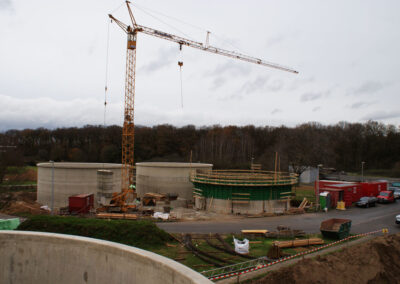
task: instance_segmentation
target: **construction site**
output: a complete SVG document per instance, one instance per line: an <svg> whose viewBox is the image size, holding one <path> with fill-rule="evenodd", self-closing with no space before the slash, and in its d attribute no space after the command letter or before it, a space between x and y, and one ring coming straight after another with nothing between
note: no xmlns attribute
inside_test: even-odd
<svg viewBox="0 0 400 284"><path fill-rule="evenodd" d="M80 139L78 135L59 144L68 147L68 154L60 148L41 151L40 162L34 163L33 155L29 154L29 165L4 166L0 182L0 283L7 283L289 283L400 283L400 208L397 201L400 197L400 176L368 176L364 174L365 162L361 160L361 175L356 171L350 174L315 163L316 159L305 160L299 149L291 146L299 142L277 134L262 155L257 156L249 144L256 142L244 135L237 135L235 142L246 154L242 162L230 167L222 166L230 163L220 150L226 146L233 157L239 157L238 151L225 145L225 137L214 152L214 142L218 140L210 130L206 136L212 136L211 144L205 139L194 145L177 145L174 154L183 149L185 154L179 157L155 154L148 160L138 152L135 119L136 75L138 35L142 34L172 43L180 49L189 47L246 64L254 64L295 75L300 73L289 67L211 45L208 31L204 43L138 24L131 3L127 1L122 4L131 22L125 23L109 13L110 24L118 27L126 37L125 91L124 96L121 147L110 147L113 137L102 137L101 147L91 145L92 152L100 151L103 162L99 162L71 144ZM314 149L319 161L332 156L339 161L343 157ZM10 153L18 148L10 145L0 147L0 153ZM212 148L213 159L200 159L208 147ZM104 129L106 122L106 112L108 87L106 78L104 110ZM114 148L120 153L119 160L115 162ZM182 76L180 72L181 96L183 109ZM291 140L282 148L278 141ZM227 127L225 132L231 134L236 129ZM182 73L183 60L177 63ZM143 145L156 138L153 134ZM140 150L150 152L149 148L141 146ZM82 139L89 144L93 142L89 139ZM190 138L200 140L200 135ZM56 157L53 161L46 157Z"/></svg>

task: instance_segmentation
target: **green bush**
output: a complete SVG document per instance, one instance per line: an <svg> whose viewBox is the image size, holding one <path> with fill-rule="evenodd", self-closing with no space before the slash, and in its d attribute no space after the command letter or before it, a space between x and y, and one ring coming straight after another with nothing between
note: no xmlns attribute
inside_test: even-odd
<svg viewBox="0 0 400 284"><path fill-rule="evenodd" d="M146 249L164 246L166 241L171 241L171 236L166 232L158 228L153 222L149 221L117 220L106 220L87 218L69 217L37 215L32 217L21 224L16 230L31 231L48 232L75 235L94 238L111 241Z"/></svg>

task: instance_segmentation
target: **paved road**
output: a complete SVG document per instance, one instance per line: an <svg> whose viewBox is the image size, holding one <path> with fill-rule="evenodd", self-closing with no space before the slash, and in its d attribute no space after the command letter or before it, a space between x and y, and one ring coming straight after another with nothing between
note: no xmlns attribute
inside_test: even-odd
<svg viewBox="0 0 400 284"><path fill-rule="evenodd" d="M395 225L395 216L400 214L400 200L393 204L379 204L375 207L367 208L360 208L354 207L345 211L333 210L327 213L311 213L299 215L291 215L271 217L255 218L237 218L230 220L221 220L189 222L157 223L159 227L171 233L238 233L243 229L266 229L274 231L278 225L284 225L289 226L293 229L301 229L309 233L318 233L321 221L331 218L344 218L352 220L352 233L364 233L384 228L388 228L390 233L395 233L400 232L400 225Z"/></svg>

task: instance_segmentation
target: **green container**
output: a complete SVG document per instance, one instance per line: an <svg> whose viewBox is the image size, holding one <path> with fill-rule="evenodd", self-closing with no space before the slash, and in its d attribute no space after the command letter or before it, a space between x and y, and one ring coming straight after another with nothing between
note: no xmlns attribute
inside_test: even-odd
<svg viewBox="0 0 400 284"><path fill-rule="evenodd" d="M326 207L327 207L326 204L326 196L324 195L320 195L319 200L320 204L320 208L323 209Z"/></svg>
<svg viewBox="0 0 400 284"><path fill-rule="evenodd" d="M339 239L340 240L345 238L349 236L351 227L351 220L349 219L344 219L332 218L334 219L329 219L322 222L321 225L320 230L323 236L327 238L335 239Z"/></svg>
<svg viewBox="0 0 400 284"><path fill-rule="evenodd" d="M11 219L0 219L0 230L13 230L17 228L19 226L20 222L19 218L15 218Z"/></svg>

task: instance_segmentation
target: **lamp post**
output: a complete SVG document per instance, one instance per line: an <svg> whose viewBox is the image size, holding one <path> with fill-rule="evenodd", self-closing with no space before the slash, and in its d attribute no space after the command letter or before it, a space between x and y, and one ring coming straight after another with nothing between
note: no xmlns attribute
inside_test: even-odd
<svg viewBox="0 0 400 284"><path fill-rule="evenodd" d="M364 182L364 176L363 172L364 170L364 166L365 162L363 160L361 163L362 178L362 182Z"/></svg>
<svg viewBox="0 0 400 284"><path fill-rule="evenodd" d="M54 215L54 161L51 160L50 162L52 165L52 176L51 174L52 178L51 191L51 215Z"/></svg>
<svg viewBox="0 0 400 284"><path fill-rule="evenodd" d="M320 204L319 203L319 189L320 191L319 184L319 171L320 167L324 166L322 164L318 164L320 165L317 165L317 183L316 198L316 209L318 210Z"/></svg>

